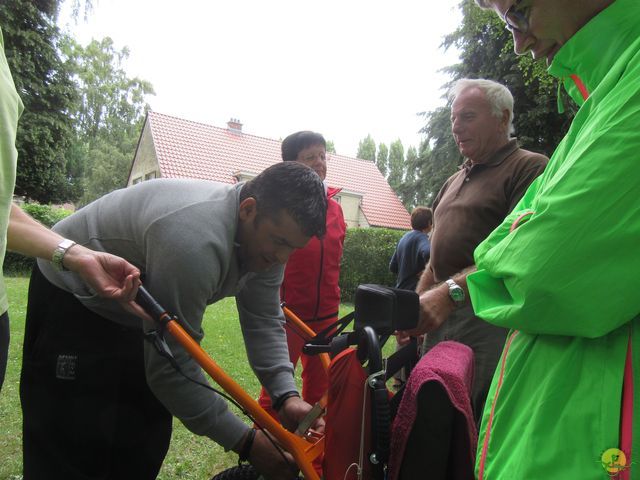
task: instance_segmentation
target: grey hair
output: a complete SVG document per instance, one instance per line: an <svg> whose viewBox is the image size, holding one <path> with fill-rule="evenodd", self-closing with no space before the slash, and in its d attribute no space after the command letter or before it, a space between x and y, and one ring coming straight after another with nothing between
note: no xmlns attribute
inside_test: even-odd
<svg viewBox="0 0 640 480"><path fill-rule="evenodd" d="M513 124L514 115L513 112L514 100L512 95L507 87L495 81L484 79L470 79L464 78L455 82L448 92L448 97L452 102L463 92L472 88L477 88L484 92L486 98L491 106L493 115L500 118L504 110L508 110L509 114L508 125L508 134L513 134L515 131ZM476 0L477 3L483 0Z"/></svg>

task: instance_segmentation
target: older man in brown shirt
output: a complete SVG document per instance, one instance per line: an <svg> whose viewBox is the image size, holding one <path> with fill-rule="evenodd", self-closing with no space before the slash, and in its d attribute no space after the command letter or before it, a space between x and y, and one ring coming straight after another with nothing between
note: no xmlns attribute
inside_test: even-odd
<svg viewBox="0 0 640 480"><path fill-rule="evenodd" d="M513 97L507 88L493 81L462 79L453 86L449 95L453 99L451 115L452 132L461 153L465 158L461 168L444 183L433 204L434 228L431 238L431 254L430 261L417 286L417 291L420 295L421 315L419 326L411 334L427 334L423 348L425 352L442 340L456 340L469 346L474 350L475 366L472 401L476 422L480 418L493 374L501 353L507 331L489 324L476 317L469 302L466 287L466 275L474 270L473 251L516 205L530 184L545 168L548 157L519 148L516 139L509 136L513 131Z"/></svg>

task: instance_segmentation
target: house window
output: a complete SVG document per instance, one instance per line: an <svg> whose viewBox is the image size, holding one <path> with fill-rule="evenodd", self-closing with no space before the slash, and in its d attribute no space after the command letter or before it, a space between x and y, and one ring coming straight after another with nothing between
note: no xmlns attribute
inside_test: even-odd
<svg viewBox="0 0 640 480"><path fill-rule="evenodd" d="M152 171L152 172L146 174L144 179L146 180L155 179L156 177L156 171Z"/></svg>
<svg viewBox="0 0 640 480"><path fill-rule="evenodd" d="M137 177L133 179L132 184L134 185L138 183L142 182L142 177Z"/></svg>

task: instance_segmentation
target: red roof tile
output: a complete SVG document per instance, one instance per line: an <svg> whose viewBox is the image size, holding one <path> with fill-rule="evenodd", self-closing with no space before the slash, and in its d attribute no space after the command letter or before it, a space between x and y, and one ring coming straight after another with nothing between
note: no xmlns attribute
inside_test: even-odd
<svg viewBox="0 0 640 480"><path fill-rule="evenodd" d="M148 118L161 176L168 178L197 178L229 183L235 183L234 173L242 172L257 174L269 166L281 160L280 141L182 119L150 111ZM342 188L348 192L361 194L363 198L361 208L369 224L373 226L401 229L410 229L410 215L373 162L334 154L328 154L327 182L330 186Z"/></svg>

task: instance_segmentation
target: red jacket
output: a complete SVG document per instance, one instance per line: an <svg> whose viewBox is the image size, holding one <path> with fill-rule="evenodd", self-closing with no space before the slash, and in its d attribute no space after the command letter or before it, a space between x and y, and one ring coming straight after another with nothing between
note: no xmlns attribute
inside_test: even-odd
<svg viewBox="0 0 640 480"><path fill-rule="evenodd" d="M328 188L327 196L328 204L326 220L326 233L322 241L314 236L303 249L296 250L290 257L286 265L284 279L281 288L281 298L292 311L305 322L329 318L337 316L340 300L339 273L346 227L341 206L332 197L339 193L341 189Z"/></svg>

